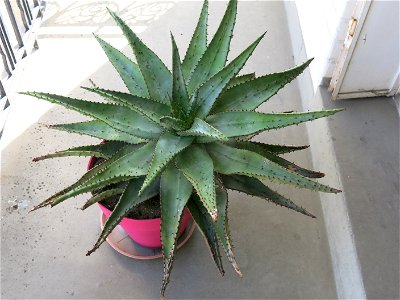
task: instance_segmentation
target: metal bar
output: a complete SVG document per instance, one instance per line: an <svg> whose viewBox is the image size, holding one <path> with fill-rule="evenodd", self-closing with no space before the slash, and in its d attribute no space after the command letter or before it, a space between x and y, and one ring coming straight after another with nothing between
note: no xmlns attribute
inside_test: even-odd
<svg viewBox="0 0 400 300"><path fill-rule="evenodd" d="M4 25L1 18L0 19L0 37L2 44L4 48L5 53L7 57L11 67L11 69L15 69L14 62L16 63L16 59L13 50L6 34Z"/></svg>
<svg viewBox="0 0 400 300"><path fill-rule="evenodd" d="M0 79L0 99L6 96L6 93L2 83Z"/></svg>
<svg viewBox="0 0 400 300"><path fill-rule="evenodd" d="M23 7L20 1L20 0L15 1L17 2L18 7L20 11L22 21L24 26L27 32L29 29L29 27L27 21L28 18L27 18Z"/></svg>
<svg viewBox="0 0 400 300"><path fill-rule="evenodd" d="M1 116L2 114L10 105L9 101L6 95L5 96L0 98L0 128L1 126L2 116Z"/></svg>
<svg viewBox="0 0 400 300"><path fill-rule="evenodd" d="M28 17L29 24L31 25L31 22L29 21L33 20L33 18L31 10L28 2L26 1L28 0L22 0L23 5L25 9L25 11Z"/></svg>
<svg viewBox="0 0 400 300"><path fill-rule="evenodd" d="M9 17L10 20L13 27L14 33L16 37L18 44L19 48L23 47L24 46L20 31L19 32L19 28L15 18L14 11L13 13L12 7L10 3L10 0L4 0L4 3L6 7Z"/></svg>
<svg viewBox="0 0 400 300"><path fill-rule="evenodd" d="M0 44L0 54L2 58L4 67L5 70L8 75L8 77L10 77L12 73L11 72L9 68L7 58Z"/></svg>
<svg viewBox="0 0 400 300"><path fill-rule="evenodd" d="M11 59L12 57L12 62L17 62L14 52L14 50L12 46L8 37L7 32L5 28L4 24L1 17L0 18L0 30L4 36L4 40L3 44L5 48L6 51L7 49L10 53Z"/></svg>
<svg viewBox="0 0 400 300"><path fill-rule="evenodd" d="M7 48L10 53L12 59L14 63L17 63L17 59L15 57L14 50L12 46L11 45L10 39L8 37L7 32L2 19L0 17L0 28L3 33L5 39L4 48L5 46L7 51Z"/></svg>

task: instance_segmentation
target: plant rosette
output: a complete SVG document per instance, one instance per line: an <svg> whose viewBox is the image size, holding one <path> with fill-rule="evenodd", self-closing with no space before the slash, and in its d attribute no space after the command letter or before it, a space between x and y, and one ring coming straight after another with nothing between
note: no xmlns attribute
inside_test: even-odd
<svg viewBox="0 0 400 300"><path fill-rule="evenodd" d="M259 106L268 100L307 68L312 59L288 70L259 76L239 73L265 34L260 32L260 36L240 54L227 63L228 54L237 12L237 0L231 0L212 40L207 42L208 2L204 1L199 19L182 61L172 33L172 69L168 69L155 53L145 45L120 17L110 10L111 15L127 39L134 55L136 62L99 37L95 37L125 84L127 92L104 89L95 85L83 88L102 97L104 102L96 102L40 92L26 92L25 94L57 104L91 118L86 122L50 125L51 128L90 136L109 141L105 144L80 146L40 157L35 160L53 157L74 156L95 156L105 160L84 174L78 181L40 203L32 209L57 205L72 197L85 193L102 190L87 201L84 208L115 195L120 195L118 202L106 222L94 246L86 255L93 253L131 210L158 195L160 199L161 220L160 225L164 270L160 294L164 296L173 265L181 221L186 207L206 241L212 258L221 274L225 274L220 254L220 245L237 275L243 276L235 257L229 228L228 209L228 189L245 193L271 202L310 217L315 217L292 201L268 187L270 181L321 192L336 193L341 191L315 181L325 174L300 167L280 155L304 149L309 146L278 145L253 141L253 137L267 130L273 130L333 115L340 110L268 113L255 111Z"/></svg>

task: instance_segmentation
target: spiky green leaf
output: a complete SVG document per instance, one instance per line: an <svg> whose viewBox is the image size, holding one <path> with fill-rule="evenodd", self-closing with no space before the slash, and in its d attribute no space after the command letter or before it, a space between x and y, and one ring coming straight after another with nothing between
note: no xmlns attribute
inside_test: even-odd
<svg viewBox="0 0 400 300"><path fill-rule="evenodd" d="M92 169L87 172L77 181L73 184L50 197L34 207L31 211L33 211L45 206L52 205L57 198L60 197L69 191L73 190L73 189L78 187L92 177L99 173L104 169L105 169L119 159L126 155L143 146L139 144L128 144L116 153L110 158L106 160L99 164L95 165Z"/></svg>
<svg viewBox="0 0 400 300"><path fill-rule="evenodd" d="M225 187L229 189L234 190L265 199L274 203L277 205L283 206L308 216L314 218L316 217L305 210L305 209L297 205L289 199L272 190L268 187L264 185L261 181L255 178L242 175L221 175L221 178Z"/></svg>
<svg viewBox="0 0 400 300"><path fill-rule="evenodd" d="M195 68L190 78L188 86L188 91L191 95L199 86L221 70L225 65L227 58L231 39L236 17L237 7L237 0L231 0L228 5L223 18L214 36Z"/></svg>
<svg viewBox="0 0 400 300"><path fill-rule="evenodd" d="M85 146L71 148L53 153L41 156L33 159L33 161L38 161L50 158L62 157L71 156L92 156L104 158L108 158L114 154L119 150L126 144L121 142L110 142L102 144Z"/></svg>
<svg viewBox="0 0 400 300"><path fill-rule="evenodd" d="M190 145L194 139L194 137L188 137L178 136L168 132L161 135L156 145L153 155L152 160L142 187L140 193L156 178L170 161L179 153Z"/></svg>
<svg viewBox="0 0 400 300"><path fill-rule="evenodd" d="M182 171L185 176L192 184L211 217L215 222L217 219L217 214L216 197L214 183L214 174L213 163L210 157L202 147L196 145L192 145L179 154L176 159L176 166Z"/></svg>
<svg viewBox="0 0 400 300"><path fill-rule="evenodd" d="M258 133L265 130L277 129L280 128L332 115L342 110L340 109L335 109L331 110L327 110L301 113L276 113L242 112L228 112L220 113L207 117L206 120L209 124L220 131L228 137L244 136Z"/></svg>
<svg viewBox="0 0 400 300"><path fill-rule="evenodd" d="M197 201L190 199L187 204L189 210L201 233L205 239L210 251L212 257L216 266L220 272L223 277L225 273L222 262L220 252L218 240L213 225L214 221L210 217L207 211L203 214L201 209L197 206L199 205L202 207L200 200Z"/></svg>
<svg viewBox="0 0 400 300"><path fill-rule="evenodd" d="M171 107L173 114L173 116L179 119L186 121L189 111L190 107L189 97L187 92L185 80L182 72L182 68L180 60L179 52L174 38L172 34L171 35L173 57L172 55L173 68L172 75L173 79L172 80L172 92Z"/></svg>
<svg viewBox="0 0 400 300"><path fill-rule="evenodd" d="M160 117L168 115L172 112L171 111L168 105L149 99L126 93L121 92L97 88L93 88L83 87L85 89L98 94L106 98L107 99L120 104L126 105L138 112L153 119L158 122Z"/></svg>
<svg viewBox="0 0 400 300"><path fill-rule="evenodd" d="M118 72L129 91L131 93L138 96L148 98L149 94L143 77L137 64L133 62L121 52L99 37L96 34L95 37L103 49L108 58L113 65L117 72Z"/></svg>
<svg viewBox="0 0 400 300"><path fill-rule="evenodd" d="M154 52L147 47L128 26L122 19L113 12L109 10L110 14L122 30L134 52L138 65L146 83L147 88L151 98L162 103L170 103L171 95L172 77L170 72L165 65Z"/></svg>
<svg viewBox="0 0 400 300"><path fill-rule="evenodd" d="M236 261L235 254L234 256L232 242L230 236L228 219L227 214L227 210L228 202L226 190L220 187L217 187L216 192L217 197L218 213L218 218L217 222L213 222L209 215L200 201L197 195L193 195L190 201L189 200L189 205L195 206L201 213L204 217L206 222L208 226L212 226L226 254L229 261L236 272L242 277L242 274Z"/></svg>
<svg viewBox="0 0 400 300"><path fill-rule="evenodd" d="M91 120L93 121L80 122L76 123L62 124L49 125L49 129L55 129L65 131L82 135L86 135L104 140L113 141L121 141L130 143L134 144L141 143L146 140L116 129L103 122L99 120Z"/></svg>
<svg viewBox="0 0 400 300"><path fill-rule="evenodd" d="M301 65L283 72L270 74L243 83L231 88L232 89L227 90L217 99L212 111L214 113L229 111L251 111L255 109L264 102L269 99L278 92L281 88L294 79L305 70L307 66L311 63L312 59L311 59Z"/></svg>
<svg viewBox="0 0 400 300"><path fill-rule="evenodd" d="M67 108L102 121L106 123L110 126L118 130L128 133L132 133L136 136L147 139L157 139L163 130L162 128L152 121L133 110L125 106L113 104L93 102L76 99L53 94L32 92L28 92L23 94L25 94L33 96L39 99L45 100L49 102L61 105Z"/></svg>
<svg viewBox="0 0 400 300"><path fill-rule="evenodd" d="M167 285L169 281L170 273L172 269L175 250L178 237L178 232L185 206L192 193L193 188L191 183L186 178L174 165L169 165L161 175L160 188L161 210L161 228L162 248L164 263L164 273L161 294L163 296Z"/></svg>
<svg viewBox="0 0 400 300"><path fill-rule="evenodd" d="M200 59L205 51L207 47L207 30L208 8L208 0L204 0L201 12L196 28L194 32L188 48L184 59L182 63L182 71L185 79L188 80L195 67L197 63Z"/></svg>
<svg viewBox="0 0 400 300"><path fill-rule="evenodd" d="M217 172L228 175L233 174L237 174L268 179L284 183L292 184L302 188L324 192L333 193L337 193L341 191L316 182L285 169L277 164L256 153L246 150L238 149L219 143L206 144L207 150L211 157L214 163L214 167Z"/></svg>
<svg viewBox="0 0 400 300"><path fill-rule="evenodd" d="M117 195L121 195L124 191L124 188L115 188L113 189L109 189L101 192L91 197L90 199L86 201L82 208L82 210L84 210L94 204L104 200L109 199L109 198Z"/></svg>
<svg viewBox="0 0 400 300"><path fill-rule="evenodd" d="M138 149L136 149L117 159L109 163L106 162L97 168L91 169L85 176L86 180L82 180L66 189L64 193L54 198L51 204L53 206L58 204L67 199L83 193L91 191L95 189L101 188L110 184L146 175L150 164L152 152L154 151L155 143L153 142L145 145Z"/></svg>
<svg viewBox="0 0 400 300"><path fill-rule="evenodd" d="M233 142L226 143L231 146L240 149L248 150L259 154L271 161L276 163L281 166L285 168L301 175L310 178L320 178L325 177L323 173L306 169L299 166L293 163L266 150L266 147L261 146L261 143L256 143L248 141L240 142L233 141Z"/></svg>
<svg viewBox="0 0 400 300"><path fill-rule="evenodd" d="M242 68L248 59L251 55L258 44L265 35L265 32L254 42L248 47L228 65L212 77L199 88L197 95L191 105L191 114L199 118L203 119L208 115L212 108L216 100L225 87L229 84L230 80L235 77Z"/></svg>
<svg viewBox="0 0 400 300"><path fill-rule="evenodd" d="M202 137L206 137L210 140L215 140L224 141L229 140L222 133L210 125L206 122L196 117L192 125L189 129L183 131L179 131L178 134L182 136L191 136Z"/></svg>
<svg viewBox="0 0 400 300"><path fill-rule="evenodd" d="M237 274L241 277L243 276L240 270L233 251L233 247L232 240L230 234L229 224L228 217L228 195L226 189L220 184L218 184L216 190L217 202L217 206L219 213L219 219L214 225L215 230L220 241L224 249L228 259Z"/></svg>
<svg viewBox="0 0 400 300"><path fill-rule="evenodd" d="M246 74L238 76L235 77L231 79L229 83L226 87L225 90L227 90L241 84L254 79L255 77L255 73L249 73L251 74ZM221 95L222 97L222 94Z"/></svg>
<svg viewBox="0 0 400 300"><path fill-rule="evenodd" d="M185 122L179 119L173 117L167 116L160 118L160 120L161 124L165 127L168 128L178 131L184 130L187 126Z"/></svg>
<svg viewBox="0 0 400 300"><path fill-rule="evenodd" d="M260 147L266 151L276 154L283 154L292 152L302 150L309 148L309 145L296 146L292 145L284 145L268 144L256 142L252 141L253 145L254 143L256 144Z"/></svg>
<svg viewBox="0 0 400 300"><path fill-rule="evenodd" d="M138 195L138 191L143 182L143 178L136 178L130 180L125 190L117 204L111 214L107 220L101 233L93 248L85 254L88 256L92 253L105 241L107 237L112 231L120 222L134 207L143 202L155 196L159 193L159 183L156 182L148 189L141 195Z"/></svg>

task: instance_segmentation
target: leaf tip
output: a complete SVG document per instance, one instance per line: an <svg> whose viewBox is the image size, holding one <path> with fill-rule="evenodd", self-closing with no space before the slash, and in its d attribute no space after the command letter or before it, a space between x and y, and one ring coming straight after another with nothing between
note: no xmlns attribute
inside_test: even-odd
<svg viewBox="0 0 400 300"><path fill-rule="evenodd" d="M342 190L334 188L332 188L332 192L336 194L339 193L343 192L342 191Z"/></svg>
<svg viewBox="0 0 400 300"><path fill-rule="evenodd" d="M28 214L30 214L30 213L35 211L35 210L38 208L34 207L28 211Z"/></svg>
<svg viewBox="0 0 400 300"><path fill-rule="evenodd" d="M264 32L260 37L261 40L265 35L266 35L268 31L267 30L265 31Z"/></svg>
<svg viewBox="0 0 400 300"><path fill-rule="evenodd" d="M34 206L33 208L28 211L28 213L34 212L35 211L42 207L44 207L44 205L39 205L41 204Z"/></svg>
<svg viewBox="0 0 400 300"><path fill-rule="evenodd" d="M86 255L87 256L89 256L99 248L100 244L97 242L92 249L87 252Z"/></svg>
<svg viewBox="0 0 400 300"><path fill-rule="evenodd" d="M300 213L304 213L303 214L314 219L316 219L316 216L308 212L307 210L303 209L303 212Z"/></svg>
<svg viewBox="0 0 400 300"><path fill-rule="evenodd" d="M114 16L116 14L108 7L106 7L106 8L110 15Z"/></svg>
<svg viewBox="0 0 400 300"><path fill-rule="evenodd" d="M314 59L314 57L313 57L309 59L302 65L300 66L303 66L303 70L309 66Z"/></svg>

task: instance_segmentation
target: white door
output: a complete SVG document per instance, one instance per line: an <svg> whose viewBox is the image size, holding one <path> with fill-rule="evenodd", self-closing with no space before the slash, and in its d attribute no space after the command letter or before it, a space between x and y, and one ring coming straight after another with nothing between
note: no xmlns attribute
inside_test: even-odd
<svg viewBox="0 0 400 300"><path fill-rule="evenodd" d="M346 38L329 87L332 92L332 99L342 99L359 98L379 96L390 96L399 93L399 1L357 1L357 5L349 25Z"/></svg>

